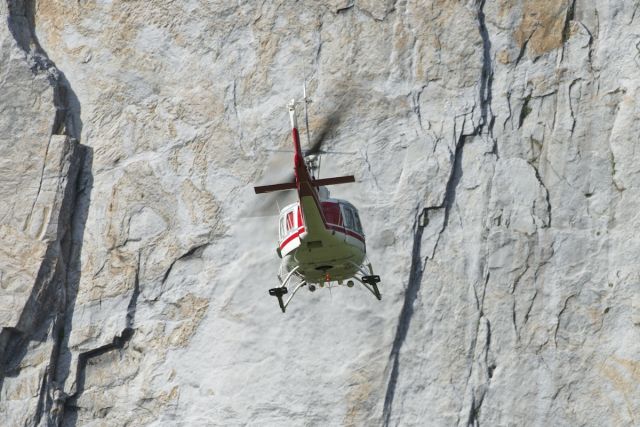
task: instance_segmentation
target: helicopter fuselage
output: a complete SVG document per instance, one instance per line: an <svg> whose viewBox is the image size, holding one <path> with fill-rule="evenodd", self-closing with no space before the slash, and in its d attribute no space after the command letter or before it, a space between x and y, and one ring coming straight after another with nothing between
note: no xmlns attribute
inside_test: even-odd
<svg viewBox="0 0 640 427"><path fill-rule="evenodd" d="M287 190L297 190L298 201L280 210L279 226L280 230L277 251L282 260L279 278L281 283L279 287L270 289L269 294L278 298L280 307L283 313L294 294L303 286L307 286L313 292L316 284L347 281L346 285L352 288L357 281L380 300L381 295L377 286L381 278L374 274L370 262L365 265L366 255L366 243L357 209L346 200L330 198L326 186L330 185L355 182L354 175L318 179L310 171L301 148L296 115L296 101L289 103L289 109L294 147L294 179L288 182L254 187L256 194ZM290 297L285 302L283 296L288 293L287 286L294 276L298 281ZM305 94L305 109L307 99Z"/></svg>
<svg viewBox="0 0 640 427"><path fill-rule="evenodd" d="M280 217L284 227L280 235L279 249L287 270L298 267L297 272L309 283L319 283L349 279L357 272L366 254L365 239L358 213L354 206L347 201L328 198L328 190L322 185L355 181L352 176L316 180L309 172L301 148L294 103L290 110L290 114L294 147L294 170L298 202L283 209Z"/></svg>
<svg viewBox="0 0 640 427"><path fill-rule="evenodd" d="M366 255L365 239L358 213L353 205L344 200L306 196L294 203L282 209L280 217L279 250L288 272L297 267L297 272L309 283L318 283L347 280L356 274Z"/></svg>

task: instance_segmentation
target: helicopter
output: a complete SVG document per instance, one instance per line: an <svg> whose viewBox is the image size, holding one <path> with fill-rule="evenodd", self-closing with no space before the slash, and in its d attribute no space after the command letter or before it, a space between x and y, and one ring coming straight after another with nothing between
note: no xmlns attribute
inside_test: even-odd
<svg viewBox="0 0 640 427"><path fill-rule="evenodd" d="M289 182L253 187L256 194L293 190L297 192L297 201L280 209L278 245L276 251L281 260L278 276L280 286L269 289L269 295L276 297L283 314L297 292L305 286L313 293L318 287L329 288L345 285L350 288L359 283L381 301L381 294L378 287L380 277L374 274L371 263L367 261L365 236L357 210L354 205L345 200L331 198L327 186L355 182L355 177L350 175L327 178L316 178L314 173L318 166L318 147L302 152L297 121L297 108L303 102L305 116L307 139L309 143L309 131L307 109L308 100L304 86L302 102L293 99L288 105L294 149L293 153L294 175ZM285 302L284 296L289 293L287 286L295 286Z"/></svg>

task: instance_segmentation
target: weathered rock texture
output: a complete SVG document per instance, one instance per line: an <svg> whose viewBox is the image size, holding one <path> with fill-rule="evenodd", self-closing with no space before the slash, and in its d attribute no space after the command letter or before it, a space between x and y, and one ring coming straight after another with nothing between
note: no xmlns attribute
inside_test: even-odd
<svg viewBox="0 0 640 427"><path fill-rule="evenodd" d="M184 1L2 0L0 6L0 413L2 425L366 425L509 426L640 425L640 156L640 106L640 0L486 0ZM276 283L275 218L252 217L251 183L267 180L277 156L266 149L289 148L286 101L300 94L305 74L314 101L310 109L311 132L338 111L341 122L327 148L353 154L326 156L322 175L353 171L360 183L331 190L360 207L372 262L384 281L382 303L358 288L299 294L284 317L266 291Z"/></svg>

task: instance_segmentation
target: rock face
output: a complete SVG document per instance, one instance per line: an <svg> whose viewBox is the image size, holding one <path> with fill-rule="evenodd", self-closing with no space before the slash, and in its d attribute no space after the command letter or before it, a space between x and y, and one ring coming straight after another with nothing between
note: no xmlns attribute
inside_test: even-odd
<svg viewBox="0 0 640 427"><path fill-rule="evenodd" d="M3 0L0 6L0 415L4 425L495 425L638 425L640 421L640 153L637 140L640 128L640 1L531 0L497 1L344 0L288 2ZM341 118L326 147L342 153L324 156L322 176L354 172L359 183L330 189L359 207L367 236L369 258L383 279L381 303L359 288L299 294L284 316L266 290L276 284L276 218L253 216L258 201L249 187L291 167L270 150L289 148L286 101L299 96L306 76L312 99L309 127L313 135L330 116Z"/></svg>

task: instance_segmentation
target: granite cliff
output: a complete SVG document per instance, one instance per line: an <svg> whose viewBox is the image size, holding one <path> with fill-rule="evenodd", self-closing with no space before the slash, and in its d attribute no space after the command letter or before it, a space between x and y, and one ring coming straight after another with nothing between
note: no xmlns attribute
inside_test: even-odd
<svg viewBox="0 0 640 427"><path fill-rule="evenodd" d="M0 13L0 420L7 426L140 425L237 425L630 426L640 424L640 153L640 0L417 0L247 1L1 0ZM276 284L275 218L253 216L252 184L287 166L272 150L289 148L286 102L300 95L305 76L312 99L309 127L312 133L335 113L342 118L326 144L332 150L350 153L324 158L322 175L354 173L359 183L331 189L359 207L367 237L369 257L383 279L381 303L358 288L300 294L284 316L266 290Z"/></svg>

